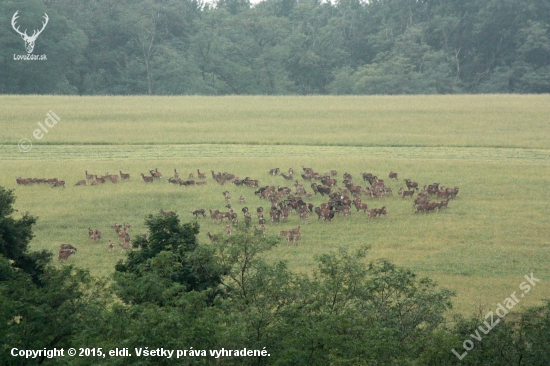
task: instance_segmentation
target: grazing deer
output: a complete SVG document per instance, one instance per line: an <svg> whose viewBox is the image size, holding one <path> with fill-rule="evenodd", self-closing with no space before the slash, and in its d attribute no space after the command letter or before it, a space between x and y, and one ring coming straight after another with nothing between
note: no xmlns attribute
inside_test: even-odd
<svg viewBox="0 0 550 366"><path fill-rule="evenodd" d="M95 241L94 231L89 227L88 230L89 236L92 241Z"/></svg>
<svg viewBox="0 0 550 366"><path fill-rule="evenodd" d="M294 234L290 233L288 233L286 237L287 241L287 245L290 245L290 241L291 243L294 239Z"/></svg>
<svg viewBox="0 0 550 366"><path fill-rule="evenodd" d="M161 214L166 217L167 216L173 215L176 214L172 211L167 211L169 212L164 211L161 207L160 212Z"/></svg>
<svg viewBox="0 0 550 366"><path fill-rule="evenodd" d="M150 183L154 182L154 178L153 177L145 176L142 172L141 175L143 179L145 182L146 183Z"/></svg>
<svg viewBox="0 0 550 366"><path fill-rule="evenodd" d="M220 242L219 241L219 237L217 236L213 236L209 233L211 232L207 232L207 235L210 240L214 243Z"/></svg>
<svg viewBox="0 0 550 366"><path fill-rule="evenodd" d="M111 252L112 253L114 249L114 242L112 242L109 238L109 245L108 243L109 252Z"/></svg>
<svg viewBox="0 0 550 366"><path fill-rule="evenodd" d="M101 232L97 229L94 230L94 234L95 240L93 241L97 240L97 241L101 240L102 236Z"/></svg>
<svg viewBox="0 0 550 366"><path fill-rule="evenodd" d="M290 233L295 234L299 233L300 231L300 225L297 226L299 227L291 229L290 232Z"/></svg>
<svg viewBox="0 0 550 366"><path fill-rule="evenodd" d="M242 204L244 204L245 200L244 196L241 195L239 198L239 202Z"/></svg>
<svg viewBox="0 0 550 366"><path fill-rule="evenodd" d="M119 176L117 175L110 175L110 177L109 178L111 182L116 184L117 183L119 182Z"/></svg>
<svg viewBox="0 0 550 366"><path fill-rule="evenodd" d="M417 190L418 190L418 183L416 182L411 182L411 180L409 179L404 179L405 182L407 187L409 190L413 188Z"/></svg>
<svg viewBox="0 0 550 366"><path fill-rule="evenodd" d="M192 213L198 220L198 216L201 215L204 217L206 217L205 210L203 209L199 209L192 212Z"/></svg>
<svg viewBox="0 0 550 366"><path fill-rule="evenodd" d="M128 242L124 242L126 243L119 243L120 248L121 246L121 251L126 250L130 250L132 249L132 245Z"/></svg>
<svg viewBox="0 0 550 366"><path fill-rule="evenodd" d="M153 178L154 179L158 179L162 178L162 175L159 171L158 173L158 169L156 167L155 171L151 170L149 171L151 175Z"/></svg>
<svg viewBox="0 0 550 366"><path fill-rule="evenodd" d="M304 221L305 224L307 224L307 221L309 217L309 215L308 211L300 211L300 220Z"/></svg>
<svg viewBox="0 0 550 366"><path fill-rule="evenodd" d="M111 224L111 228L113 228L117 234L119 232L122 226L115 222L112 226Z"/></svg>
<svg viewBox="0 0 550 366"><path fill-rule="evenodd" d="M65 260L66 261L70 255L74 254L75 253L71 250L60 250L58 253L58 261L63 260Z"/></svg>
<svg viewBox="0 0 550 366"><path fill-rule="evenodd" d="M125 180L126 179L130 179L130 174L125 174L123 173L119 170L120 175L121 179Z"/></svg>
<svg viewBox="0 0 550 366"><path fill-rule="evenodd" d="M394 172L390 172L389 175L390 180L392 179L396 179L397 182L398 180L398 173Z"/></svg>
<svg viewBox="0 0 550 366"><path fill-rule="evenodd" d="M76 254L77 249L71 245L69 244L60 244L60 251L67 250L74 251Z"/></svg>
<svg viewBox="0 0 550 366"><path fill-rule="evenodd" d="M402 194L402 199L408 196L410 196L412 198L415 192L415 190L406 190L408 191L403 191Z"/></svg>
<svg viewBox="0 0 550 366"><path fill-rule="evenodd" d="M61 185L64 189L65 187L65 181L61 180L57 181L53 183L52 182L52 186L51 188L57 187L61 187Z"/></svg>
<svg viewBox="0 0 550 366"><path fill-rule="evenodd" d="M364 203L363 202L362 204L360 199L356 199L354 203L358 213L360 210L364 210L364 215L368 209L368 204Z"/></svg>
<svg viewBox="0 0 550 366"><path fill-rule="evenodd" d="M87 185L87 181L85 180L82 180L78 181L75 185L75 186L86 185Z"/></svg>
<svg viewBox="0 0 550 366"><path fill-rule="evenodd" d="M280 173L280 169L278 168L274 168L269 170L268 174L272 176L278 175Z"/></svg>
<svg viewBox="0 0 550 366"><path fill-rule="evenodd" d="M126 244L130 243L131 239L129 234L125 229L122 233L122 235L119 235L119 238L123 240L121 241Z"/></svg>

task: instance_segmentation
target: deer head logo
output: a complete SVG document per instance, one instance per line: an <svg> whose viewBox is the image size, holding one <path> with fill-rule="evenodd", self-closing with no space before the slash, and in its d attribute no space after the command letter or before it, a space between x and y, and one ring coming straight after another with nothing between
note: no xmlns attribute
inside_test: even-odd
<svg viewBox="0 0 550 366"><path fill-rule="evenodd" d="M42 22L42 29L38 31L39 30L34 30L32 36L28 36L26 33L27 29L23 32L19 31L19 26L16 27L16 21L18 17L18 10L13 16L11 23L13 28L17 33L21 35L25 43L25 47L28 54L32 53L34 48L35 42L37 38L47 25L49 19L47 14L45 13L44 17L43 17L45 21Z"/></svg>

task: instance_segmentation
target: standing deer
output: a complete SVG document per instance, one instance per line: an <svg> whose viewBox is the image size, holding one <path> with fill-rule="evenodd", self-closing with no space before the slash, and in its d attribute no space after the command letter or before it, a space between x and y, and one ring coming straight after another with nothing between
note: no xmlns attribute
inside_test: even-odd
<svg viewBox="0 0 550 366"><path fill-rule="evenodd" d="M130 179L130 174L125 174L123 173L119 170L120 175L121 179Z"/></svg>
<svg viewBox="0 0 550 366"><path fill-rule="evenodd" d="M70 255L75 253L71 250L60 250L58 253L58 260L67 260Z"/></svg>

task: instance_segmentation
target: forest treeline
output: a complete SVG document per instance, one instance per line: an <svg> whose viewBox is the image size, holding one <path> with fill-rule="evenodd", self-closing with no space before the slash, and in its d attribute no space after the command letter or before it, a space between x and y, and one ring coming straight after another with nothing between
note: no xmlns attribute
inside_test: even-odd
<svg viewBox="0 0 550 366"><path fill-rule="evenodd" d="M550 0L519 1L515 0L342 0L331 3L314 0L265 0L255 5L246 0L219 0L214 6L195 0L103 0L85 1L63 0L0 1L0 93L27 94L125 95L132 94L168 95L195 94L207 95L250 94L278 95L285 94L415 94L454 93L550 93ZM23 41L11 26L12 15L19 10L18 26L29 31L40 28L43 14L48 13L49 23L36 42L34 55L46 54L47 61L14 61L14 55L26 54Z"/></svg>
<svg viewBox="0 0 550 366"><path fill-rule="evenodd" d="M66 264L53 267L49 251L35 252L28 250L36 217L14 212L14 192L0 187L0 347L1 365L166 365L175 363L189 365L323 365L357 366L376 365L547 366L550 352L550 304L527 309L505 318L504 308L495 312L482 311L467 319L451 315L453 291L438 287L433 281L384 260L368 260L368 247L352 251L344 248L315 257L317 266L310 275L290 271L284 261L266 261L263 254L279 244L279 237L267 237L241 226L232 236L219 235L215 246L198 243L199 224L181 223L177 215L150 215L146 218L147 236L136 236L132 242L135 249L116 265L114 274L108 281L91 277L88 271ZM82 357L20 357L19 350L70 349L89 349ZM137 355L135 349L185 351L187 356L177 361L166 357ZM229 356L218 358L209 352L216 350L242 351L246 349L265 351L268 355L251 357ZM104 355L118 348L134 356L98 356L99 348Z"/></svg>

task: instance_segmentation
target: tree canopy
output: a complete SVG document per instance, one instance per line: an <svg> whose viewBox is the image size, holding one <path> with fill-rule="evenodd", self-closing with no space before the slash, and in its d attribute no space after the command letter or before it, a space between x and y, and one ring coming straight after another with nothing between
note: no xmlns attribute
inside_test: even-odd
<svg viewBox="0 0 550 366"><path fill-rule="evenodd" d="M8 0L0 3L0 43L4 52L0 55L0 93L24 94L29 93L47 94L114 95L141 94L159 95L290 94L414 94L453 93L550 93L550 5L549 1L477 0L452 1L444 0L383 0L371 1L343 0L331 2L312 0L265 0L254 5L246 0L220 0L213 4L195 0L120 0L80 2L61 0L53 2ZM36 42L34 54L47 54L47 61L16 61L13 56L26 53L21 38L10 26L11 16L19 10L18 24L28 29L38 29L44 13L49 14L49 23Z"/></svg>

